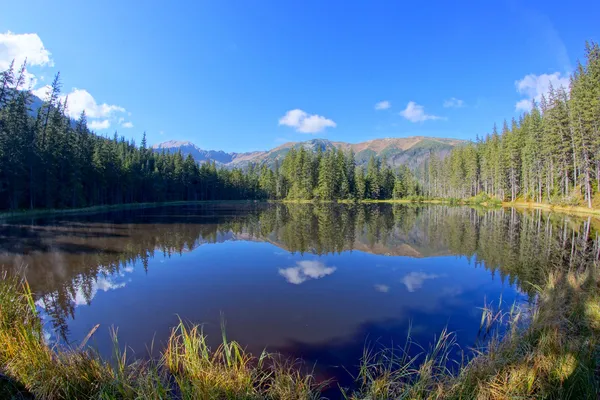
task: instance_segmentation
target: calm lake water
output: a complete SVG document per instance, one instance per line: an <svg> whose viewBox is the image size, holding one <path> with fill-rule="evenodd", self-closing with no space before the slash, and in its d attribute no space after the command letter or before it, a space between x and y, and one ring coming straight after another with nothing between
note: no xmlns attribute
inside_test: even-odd
<svg viewBox="0 0 600 400"><path fill-rule="evenodd" d="M147 357L152 341L157 352L179 320L202 323L212 345L219 343L221 318L226 319L228 337L243 344L254 354L266 349L305 359L309 365L316 365L319 374L345 381L349 372L359 361L366 343L403 344L410 326L413 340L426 347L445 326L454 333L463 350L478 344L483 302L495 304L531 301L532 283L539 283L548 269L574 267L597 255L598 247L592 220L542 212L507 209L485 210L466 207L389 205L302 205L234 203L163 207L79 216L61 216L0 224L0 266L26 274L45 320L48 339L78 344L96 324L101 324L90 343L108 357L112 347L108 328L118 327L119 344L128 346L137 357Z"/></svg>

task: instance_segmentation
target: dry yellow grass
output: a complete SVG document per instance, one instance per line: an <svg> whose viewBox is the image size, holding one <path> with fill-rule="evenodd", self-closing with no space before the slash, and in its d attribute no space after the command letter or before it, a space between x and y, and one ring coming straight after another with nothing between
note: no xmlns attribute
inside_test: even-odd
<svg viewBox="0 0 600 400"><path fill-rule="evenodd" d="M582 270L551 274L544 285L538 288L535 304L523 312L512 309L508 316L485 308L481 325L487 332L494 323L507 323L507 334L502 338L495 336L473 357L457 371L449 369L451 355L456 351L453 333L442 332L431 349L423 350L419 356L410 358L408 349L398 352L392 349L375 353L365 348L356 389L341 393L347 398L356 400L395 399L596 399L600 393L598 379L598 355L600 351L600 282L596 264ZM115 354L111 363L89 350L50 348L44 340L42 328L27 283L6 276L0 280L0 372L11 379L10 385L0 383L0 394L15 394L21 388L41 399L278 399L305 400L320 399L324 383L318 383L311 374L303 373L297 364L266 352L257 357L248 354L238 343L228 341L224 334L220 346L213 350L207 346L205 337L199 327L180 323L173 331L161 358L152 362L127 362L126 354L121 352L114 332ZM408 337L407 346L413 345Z"/></svg>

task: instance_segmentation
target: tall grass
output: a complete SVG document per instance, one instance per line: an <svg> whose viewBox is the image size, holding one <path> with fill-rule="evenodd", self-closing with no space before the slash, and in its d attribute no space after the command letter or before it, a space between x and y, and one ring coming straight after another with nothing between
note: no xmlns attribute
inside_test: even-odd
<svg viewBox="0 0 600 400"><path fill-rule="evenodd" d="M114 351L113 360L103 360L93 349L51 348L44 339L43 330L28 284L16 278L4 275L0 280L0 372L9 378L1 380L0 393L10 392L16 399L21 387L38 399L285 399L310 400L320 398L321 386L309 375L302 375L295 366L275 355L265 353L256 358L247 353L238 343L228 341L224 334L220 346L213 351L208 347L205 336L197 326L188 326L182 322L172 332L164 352L158 360L147 362L138 361L129 362L125 351L120 350L116 330L112 332Z"/></svg>
<svg viewBox="0 0 600 400"><path fill-rule="evenodd" d="M485 346L474 350L475 356L454 362L457 347L454 334L443 330L429 349L420 348L408 337L404 347L377 351L371 347L365 347L354 389L340 389L340 396L354 400L403 399L599 399L600 311L600 282L595 265L585 270L551 274L544 285L537 288L536 302L524 313L514 306L507 312L499 312L500 307L485 307L482 312L481 334L486 337ZM0 396L21 398L28 393L40 399L318 399L327 383L318 383L311 373L304 373L296 362L264 352L257 357L248 354L238 343L228 340L224 333L220 346L211 350L200 327L181 322L173 330L161 357L151 362L128 362L126 352L120 351L116 330L113 335L115 353L112 360L105 361L90 349L51 348L44 340L42 327L28 285L16 277L0 276L0 375ZM502 327L503 337L492 332L499 323Z"/></svg>
<svg viewBox="0 0 600 400"><path fill-rule="evenodd" d="M600 399L599 375L600 335L600 282L597 276L597 266L592 266L582 272L554 273L549 276L545 285L538 288L537 303L531 308L526 322L522 312L513 306L507 314L488 308L483 309L481 329L487 335L492 325L508 318L503 324L505 333L503 337L496 335L491 337L484 348L475 350L476 354L456 374L446 368L450 347L455 345L446 333L442 334L425 361L417 368L406 367L414 364L413 360L403 360L396 366L380 362L366 365L361 371L363 386L358 395L353 395L352 399L493 399Z"/></svg>

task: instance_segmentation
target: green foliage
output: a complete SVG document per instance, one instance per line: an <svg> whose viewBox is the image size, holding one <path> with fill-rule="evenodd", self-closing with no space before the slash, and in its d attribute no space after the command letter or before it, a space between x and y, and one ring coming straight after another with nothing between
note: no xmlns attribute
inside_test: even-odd
<svg viewBox="0 0 600 400"><path fill-rule="evenodd" d="M14 65L0 74L0 209L70 208L129 203L229 199L319 200L323 201L407 199L417 195L431 198L462 199L479 204L518 199L564 205L586 204L589 208L600 184L600 49L597 43L586 43L585 64L580 64L571 78L570 88L554 88L518 120L504 121L500 131L494 126L492 133L475 142L453 148L431 138L410 151L423 152L426 147L431 151L423 165L413 172L404 165L393 171L385 159L376 158L372 149L355 154L343 152L320 140L292 147L280 161L278 154L272 168L252 164L243 169L221 169L214 162L197 165L191 157L184 158L180 153L160 154L148 149L145 136L140 147L115 133L112 138L98 136L88 129L85 113L74 123L67 116L68 103L60 101L60 75L55 76L47 99L34 117L29 116L31 93L15 89L25 80L25 65L15 72ZM381 153L393 156L398 149L390 148ZM367 167L357 167L356 158ZM483 192L489 197L486 201L479 197Z"/></svg>
<svg viewBox="0 0 600 400"><path fill-rule="evenodd" d="M181 153L161 154L150 151L147 147L145 135L140 148L116 134L111 138L97 136L88 129L86 116L83 112L77 122L73 122L66 114L67 102L59 102L60 86L59 74L54 79L51 92L35 117L29 115L31 93L16 89L24 75L24 65L16 78L11 67L0 75L0 209L74 208L129 203L227 199L267 198L267 193L274 193L276 184L270 171L264 171L267 176L259 177L259 170L253 165L244 171L237 169L232 170L218 169L215 164L204 164L200 166L190 157L184 159Z"/></svg>
<svg viewBox="0 0 600 400"><path fill-rule="evenodd" d="M418 185L411 171L401 166L395 174L388 164L372 156L366 168L356 166L355 156L352 152L346 153L338 149L332 149L324 151L320 149L316 153L308 151L301 147L299 151L292 147L283 160L279 178L275 175L275 180L280 179L283 183L283 189L278 196L268 190L264 193L272 199L333 201L342 200L370 200L397 199L418 193ZM261 170L263 174L268 173L263 165Z"/></svg>
<svg viewBox="0 0 600 400"><path fill-rule="evenodd" d="M447 157L441 160L432 155L419 179L424 192L428 197L455 198L468 199L484 193L500 200L516 201L518 198L533 202L569 205L584 204L590 208L600 180L600 61L600 48L597 43L586 43L585 64L580 64L571 78L570 88L550 88L549 93L541 99L540 104L533 103L531 111L525 113L518 121L504 122L500 133L495 126L491 133L469 145L454 148Z"/></svg>
<svg viewBox="0 0 600 400"><path fill-rule="evenodd" d="M173 330L161 357L156 360L129 362L126 353L120 350L115 329L113 333L114 356L112 361L101 359L96 352L85 347L85 341L95 332L94 328L79 348L51 347L45 342L41 322L36 310L31 292L26 284L17 278L4 275L0 279L0 370L6 377L0 375L0 394L11 396L5 398L78 399L260 399L284 400L293 399L304 400L319 399L321 390L327 382L317 383L312 375L299 373L301 366L283 359L275 354L262 353L257 359L245 351L238 343L228 341L223 328L222 344L215 349L208 348L205 336L198 326L187 326L181 323Z"/></svg>
<svg viewBox="0 0 600 400"><path fill-rule="evenodd" d="M86 279L94 279L99 271L115 270L157 247L179 253L199 237L217 239L220 231L249 232L276 242L291 251L326 254L354 248L361 243L386 243L385 253L412 238L414 248L437 246L433 254L460 254L476 260L505 283L515 286L535 300L504 313L488 304L483 308L480 331L492 338L456 366L453 362L462 351L455 344L453 334L443 330L429 348L423 348L417 355L409 333L405 347L377 351L368 345L361 360L355 388L344 393L350 399L493 399L520 398L581 399L596 398L599 390L597 353L600 345L600 301L597 262L598 238L593 234L591 219L579 220L560 214L547 215L538 210L525 211L485 210L480 213L468 207L417 207L408 205L364 204L345 206L334 204L278 205L264 209L249 222L247 218L199 226L200 234L184 222L176 235L171 228L144 233L149 237L140 246L137 240L123 246L130 252L126 257L112 251L99 267L98 260L80 258L74 263L80 270L72 272L80 286L83 271L94 270ZM10 378L0 382L0 395L18 396L27 391L42 399L100 398L129 399L153 398L226 399L321 399L324 383L320 383L300 365L273 354L250 355L224 335L219 346L210 349L200 327L181 324L174 328L161 356L154 360L128 362L114 334L115 353L112 360L105 360L89 349L50 348L43 338L43 331L30 288L18 277L0 276L0 372ZM70 299L74 282L57 285L68 295L52 294L52 299ZM70 268L61 268L60 275L42 282L59 281ZM503 337L494 334L496 327L502 327ZM123 241L132 235L124 234Z"/></svg>

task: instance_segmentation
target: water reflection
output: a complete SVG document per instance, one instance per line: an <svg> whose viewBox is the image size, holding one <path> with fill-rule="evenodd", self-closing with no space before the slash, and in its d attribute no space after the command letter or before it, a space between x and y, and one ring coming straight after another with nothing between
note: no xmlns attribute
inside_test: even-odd
<svg viewBox="0 0 600 400"><path fill-rule="evenodd" d="M402 279L402 283L406 286L406 288L409 292L413 292L421 288L426 280L435 279L446 275L431 274L427 274L422 272L411 272Z"/></svg>
<svg viewBox="0 0 600 400"><path fill-rule="evenodd" d="M229 336L256 352L266 347L328 366L355 365L367 337L402 343L411 323L413 337L425 343L444 327L458 332L461 345L475 344L483 299L525 300L551 268L578 268L598 258L599 248L594 219L547 213L537 210L518 211L514 209L483 210L464 207L387 205L297 205L249 203L156 208L76 217L60 217L0 224L0 264L15 271L24 271L40 305L57 335L77 343L95 324L119 326L120 342L129 344L138 354L145 354L148 343L160 344L179 317L197 323L206 323L205 332L218 339L221 313L227 317ZM110 338L98 332L93 339L100 350L110 352Z"/></svg>
<svg viewBox="0 0 600 400"><path fill-rule="evenodd" d="M374 285L375 290L379 291L377 292L385 293L389 292L390 288L388 285L381 284L378 284Z"/></svg>
<svg viewBox="0 0 600 400"><path fill-rule="evenodd" d="M283 276L289 283L298 285L310 279L319 279L336 272L336 267L327 267L323 262L306 260L305 260L295 262L297 266L283 269L279 269L279 274Z"/></svg>

